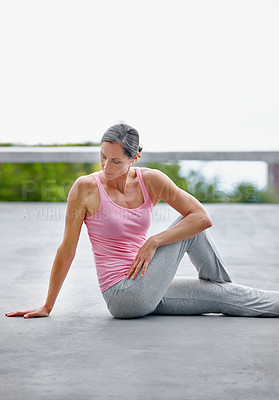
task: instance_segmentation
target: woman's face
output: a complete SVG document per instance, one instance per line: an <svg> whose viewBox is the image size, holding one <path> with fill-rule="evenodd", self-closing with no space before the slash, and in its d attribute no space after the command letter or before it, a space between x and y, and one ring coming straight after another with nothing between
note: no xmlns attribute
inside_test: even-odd
<svg viewBox="0 0 279 400"><path fill-rule="evenodd" d="M104 141L101 145L100 156L100 164L103 171L106 179L110 180L111 179L115 179L127 173L132 164L133 160L129 159L124 153L123 147L118 143L113 143Z"/></svg>

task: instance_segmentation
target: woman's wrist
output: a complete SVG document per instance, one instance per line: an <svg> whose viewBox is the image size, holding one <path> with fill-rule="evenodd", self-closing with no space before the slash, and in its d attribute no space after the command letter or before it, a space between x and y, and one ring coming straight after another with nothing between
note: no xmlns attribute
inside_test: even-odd
<svg viewBox="0 0 279 400"><path fill-rule="evenodd" d="M44 307L50 315L52 308L52 307L46 303L45 303L43 307Z"/></svg>
<svg viewBox="0 0 279 400"><path fill-rule="evenodd" d="M151 236L148 240L151 246L156 249L160 246L160 239L158 234Z"/></svg>

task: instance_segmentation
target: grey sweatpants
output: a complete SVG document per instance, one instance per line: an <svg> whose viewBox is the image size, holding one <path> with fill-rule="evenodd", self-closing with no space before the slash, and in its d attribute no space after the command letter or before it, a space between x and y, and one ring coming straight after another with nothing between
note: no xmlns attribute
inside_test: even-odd
<svg viewBox="0 0 279 400"><path fill-rule="evenodd" d="M158 247L143 277L140 276L141 270L134 279L126 277L102 293L111 315L117 318L136 318L145 316L149 314L169 314L188 315L210 313L221 313L235 316L258 317L279 317L279 292L258 289L233 283L225 268L224 262L220 256L208 231L206 229L192 238ZM180 262L186 251L190 259L198 272L198 279L175 276ZM170 227L176 225L183 217L179 216Z"/></svg>

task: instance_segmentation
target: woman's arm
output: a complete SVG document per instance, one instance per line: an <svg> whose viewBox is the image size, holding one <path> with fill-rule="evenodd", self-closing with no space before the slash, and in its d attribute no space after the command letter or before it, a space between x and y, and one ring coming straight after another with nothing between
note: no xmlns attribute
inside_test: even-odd
<svg viewBox="0 0 279 400"><path fill-rule="evenodd" d="M156 245L156 247L167 244L190 238L204 230L212 226L212 221L208 213L201 203L193 196L176 186L172 180L166 175L160 171L156 170L151 172L151 181L153 189L157 196L158 202L161 198L182 215L184 216L183 220L173 227L151 237L152 242Z"/></svg>
<svg viewBox="0 0 279 400"><path fill-rule="evenodd" d="M160 171L156 170L150 170L146 169L145 172L149 191L156 205L160 199L164 200L184 217L178 224L173 227L154 235L149 238L139 251L135 259L131 265L127 273L127 278L135 278L139 270L143 265L142 276L143 276L149 263L153 257L157 248L160 246L191 238L206 229L212 226L212 222L210 216L200 202L191 195L176 186L172 180L166 175Z"/></svg>
<svg viewBox="0 0 279 400"><path fill-rule="evenodd" d="M23 310L10 313L6 313L6 316L24 316L24 318L48 316L53 308L55 302L60 290L69 270L75 255L78 242L83 221L87 211L84 198L86 198L84 191L85 184L82 176L74 182L74 183L68 195L65 222L65 227L63 239L57 250L51 272L47 297L44 305L40 307L28 310Z"/></svg>
<svg viewBox="0 0 279 400"><path fill-rule="evenodd" d="M74 183L69 193L67 201L67 208L66 212L64 236L62 242L58 248L53 265L50 277L48 292L45 303L45 307L51 312L57 297L74 259L83 221L86 215L86 211L84 191L84 185L82 177L80 177Z"/></svg>

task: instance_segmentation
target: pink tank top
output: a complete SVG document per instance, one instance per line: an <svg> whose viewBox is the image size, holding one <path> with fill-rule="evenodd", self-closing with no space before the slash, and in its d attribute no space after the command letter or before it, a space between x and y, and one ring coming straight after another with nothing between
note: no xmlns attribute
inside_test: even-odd
<svg viewBox="0 0 279 400"><path fill-rule="evenodd" d="M140 169L135 167L136 172L144 199L144 203L140 206L134 209L129 209L118 205L111 200L104 188L100 180L98 171L93 174L99 188L100 198L100 206L97 212L93 215L87 216L84 220L92 247L98 280L101 292L106 290L113 285L125 278L127 271L141 246L146 242L146 235L151 223L152 210L153 204L143 181Z"/></svg>

